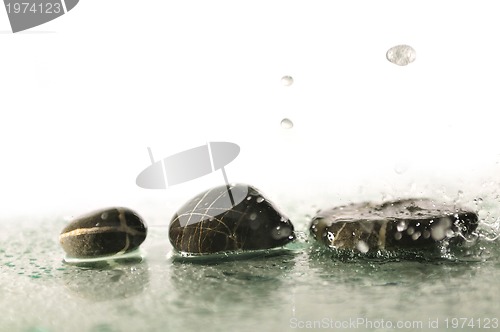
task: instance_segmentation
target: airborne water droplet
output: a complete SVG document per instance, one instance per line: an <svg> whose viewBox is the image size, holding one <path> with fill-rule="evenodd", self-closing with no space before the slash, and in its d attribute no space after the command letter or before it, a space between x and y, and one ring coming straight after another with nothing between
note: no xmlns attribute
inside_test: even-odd
<svg viewBox="0 0 500 332"><path fill-rule="evenodd" d="M293 83L293 78L290 76L286 75L281 78L281 81L284 86L291 86Z"/></svg>
<svg viewBox="0 0 500 332"><path fill-rule="evenodd" d="M264 201L264 198L263 197L259 197L256 199L257 203L260 203Z"/></svg>
<svg viewBox="0 0 500 332"><path fill-rule="evenodd" d="M416 58L416 52L411 46L407 45L398 45L389 49L386 54L387 58L390 62L400 66L405 66L413 62Z"/></svg>
<svg viewBox="0 0 500 332"><path fill-rule="evenodd" d="M282 119L281 123L281 127L285 129L291 129L293 127L293 123L290 119L286 118Z"/></svg>

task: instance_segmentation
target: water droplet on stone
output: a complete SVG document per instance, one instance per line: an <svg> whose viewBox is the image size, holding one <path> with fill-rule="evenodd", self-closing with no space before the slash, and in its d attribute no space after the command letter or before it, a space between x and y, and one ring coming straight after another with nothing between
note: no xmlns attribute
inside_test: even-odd
<svg viewBox="0 0 500 332"><path fill-rule="evenodd" d="M416 58L416 52L411 46L407 45L398 45L389 49L386 54L387 58L390 62L400 66L405 66L413 62Z"/></svg>
<svg viewBox="0 0 500 332"><path fill-rule="evenodd" d="M431 235L434 240L438 241L442 240L445 236L445 227L442 226L444 225L437 225L431 229Z"/></svg>
<svg viewBox="0 0 500 332"><path fill-rule="evenodd" d="M284 86L291 86L293 83L293 78L290 76L286 75L281 78L281 81Z"/></svg>
<svg viewBox="0 0 500 332"><path fill-rule="evenodd" d="M453 230L449 229L446 231L446 237L450 238L453 237L454 237L455 233Z"/></svg>
<svg viewBox="0 0 500 332"><path fill-rule="evenodd" d="M280 229L282 228L279 225L272 230L271 235L275 240L281 240L279 239L289 238L291 235L291 230L290 230L287 228Z"/></svg>
<svg viewBox="0 0 500 332"><path fill-rule="evenodd" d="M364 253L368 252L369 248L367 244L363 241L360 240L357 244L356 246L359 251L363 253Z"/></svg>
<svg viewBox="0 0 500 332"><path fill-rule="evenodd" d="M397 224L397 228L398 232L400 232L404 231L407 227L407 226L405 221L401 221Z"/></svg>
<svg viewBox="0 0 500 332"><path fill-rule="evenodd" d="M263 197L259 197L256 199L257 203L260 203L264 201L264 198Z"/></svg>
<svg viewBox="0 0 500 332"><path fill-rule="evenodd" d="M285 118L281 120L281 127L285 129L289 129L293 128L293 123L290 119L286 118Z"/></svg>
<svg viewBox="0 0 500 332"><path fill-rule="evenodd" d="M328 240L332 243L333 243L334 239L334 234L332 232L328 232L327 235Z"/></svg>

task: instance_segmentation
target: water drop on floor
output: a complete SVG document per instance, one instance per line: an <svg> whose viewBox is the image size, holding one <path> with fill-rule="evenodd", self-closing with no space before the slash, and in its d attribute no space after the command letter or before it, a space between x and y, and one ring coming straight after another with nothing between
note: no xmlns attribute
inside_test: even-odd
<svg viewBox="0 0 500 332"><path fill-rule="evenodd" d="M411 46L407 45L398 45L389 49L386 54L387 58L390 62L400 66L405 66L413 62L416 58L416 52Z"/></svg>
<svg viewBox="0 0 500 332"><path fill-rule="evenodd" d="M289 119L287 118L285 118L281 120L281 127L285 129L289 129L293 128L293 122Z"/></svg>

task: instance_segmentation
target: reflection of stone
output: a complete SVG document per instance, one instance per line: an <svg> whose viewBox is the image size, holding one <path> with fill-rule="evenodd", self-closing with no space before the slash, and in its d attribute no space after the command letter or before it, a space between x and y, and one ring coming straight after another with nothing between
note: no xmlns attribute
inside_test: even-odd
<svg viewBox="0 0 500 332"><path fill-rule="evenodd" d="M256 257L243 261L239 260L233 261L218 262L210 260L205 264L200 260L193 264L189 264L185 261L181 262L174 260L171 266L171 280L179 300L183 301L187 298L199 306L209 305L220 307L220 312L227 305L226 300L230 299L234 302L241 300L247 304L250 308L254 305L260 305L263 298L268 298L270 293L276 292L280 293L286 275L291 274L295 265L295 255L289 252L273 255L271 250L271 254L264 257Z"/></svg>
<svg viewBox="0 0 500 332"><path fill-rule="evenodd" d="M146 287L149 283L149 273L147 263L139 257L125 259L82 263L68 265L68 267L63 275L63 280L66 287L82 297L97 301L103 301L113 299L130 297L140 294Z"/></svg>
<svg viewBox="0 0 500 332"><path fill-rule="evenodd" d="M310 230L314 238L332 248L347 249L356 249L364 253L371 250L388 249L433 247L441 240L461 241L461 235L468 235L476 229L479 220L475 213L455 205L436 202L428 199L405 199L385 203L378 205L367 202L332 208L328 210L320 211L312 220Z"/></svg>
<svg viewBox="0 0 500 332"><path fill-rule="evenodd" d="M170 224L169 231L170 241L175 249L182 252L202 254L226 251L268 249L283 246L295 239L294 229L289 219L279 212L274 205L255 188L251 186L238 184L229 187L223 186L214 188L200 194L192 199L177 211Z"/></svg>

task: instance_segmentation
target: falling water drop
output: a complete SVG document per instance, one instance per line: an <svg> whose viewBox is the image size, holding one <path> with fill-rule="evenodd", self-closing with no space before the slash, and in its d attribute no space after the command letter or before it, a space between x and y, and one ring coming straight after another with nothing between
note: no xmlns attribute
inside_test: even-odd
<svg viewBox="0 0 500 332"><path fill-rule="evenodd" d="M388 61L397 65L401 66L405 66L413 62L416 58L416 52L411 46L407 45L398 45L389 49L386 54Z"/></svg>
<svg viewBox="0 0 500 332"><path fill-rule="evenodd" d="M293 83L293 78L290 76L286 75L281 78L281 81L284 86L291 86Z"/></svg>
<svg viewBox="0 0 500 332"><path fill-rule="evenodd" d="M285 118L281 120L281 127L285 129L291 129L293 127L293 123L290 119L286 118Z"/></svg>

